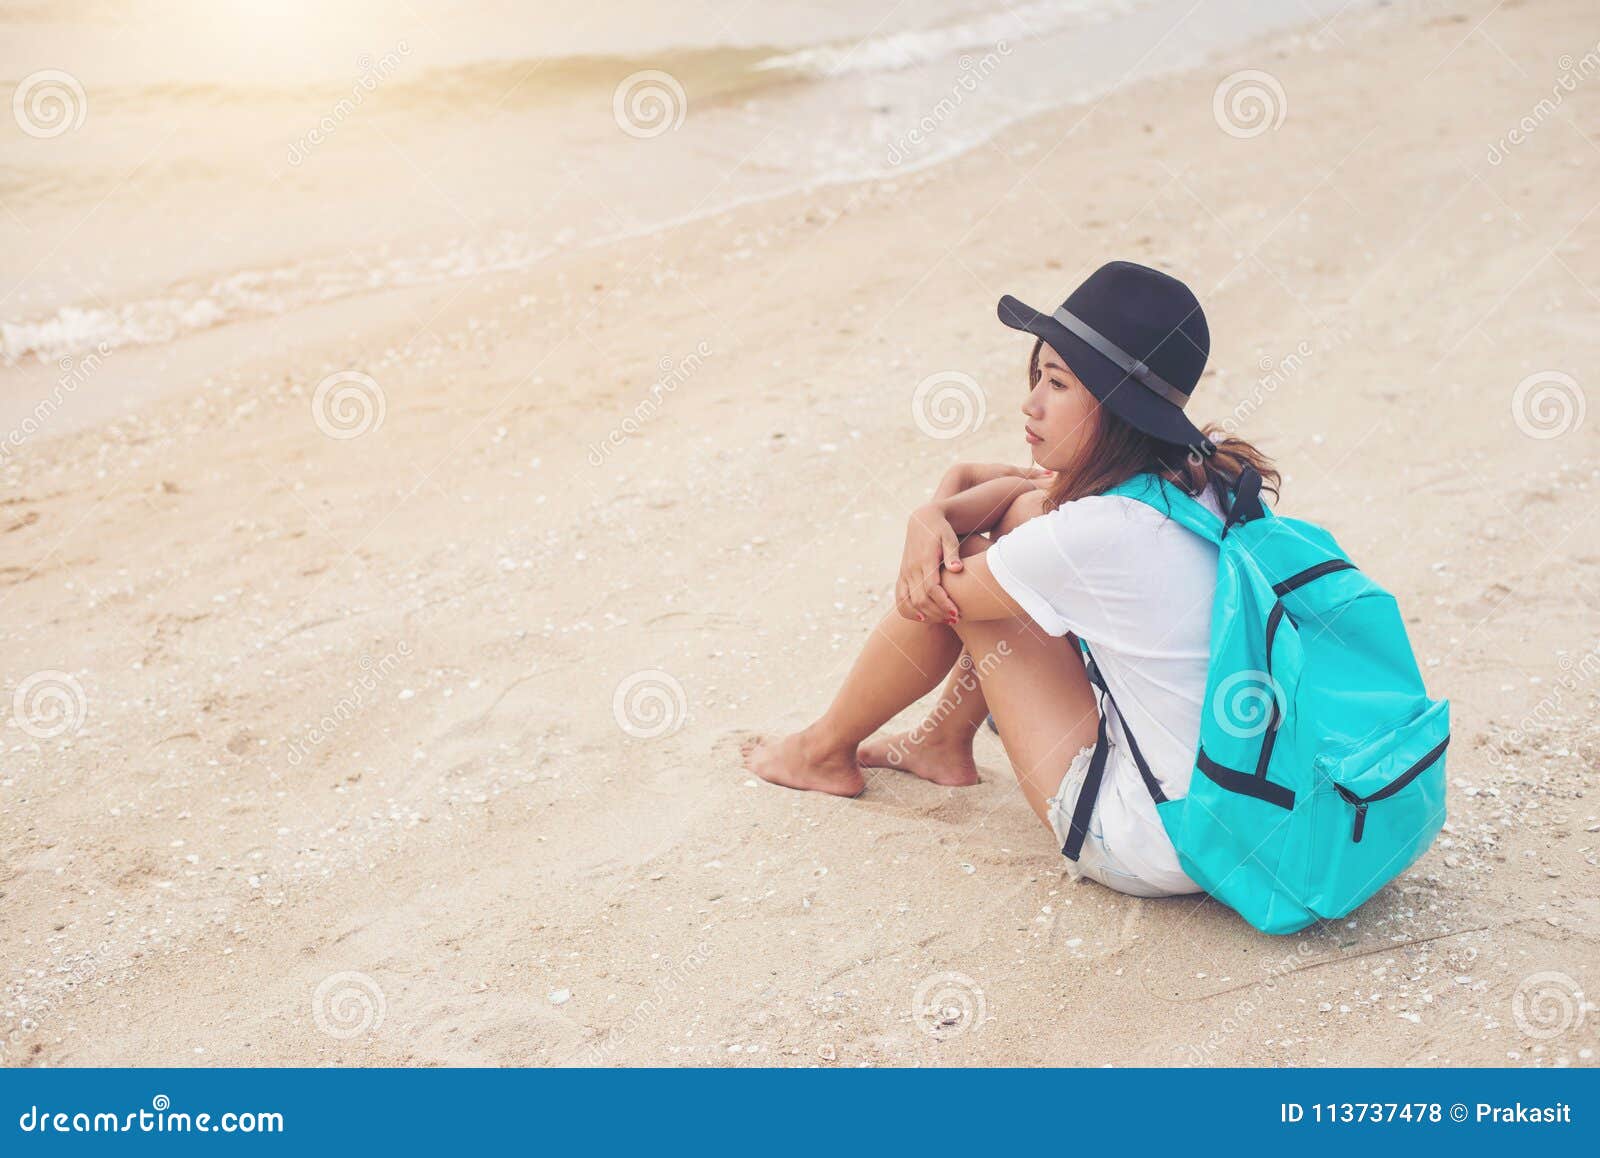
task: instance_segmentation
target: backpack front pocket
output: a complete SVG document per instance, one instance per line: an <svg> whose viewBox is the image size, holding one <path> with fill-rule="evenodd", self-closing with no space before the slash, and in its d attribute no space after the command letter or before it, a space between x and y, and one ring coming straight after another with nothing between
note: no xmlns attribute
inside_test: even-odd
<svg viewBox="0 0 1600 1158"><path fill-rule="evenodd" d="M1406 868L1428 848L1445 821L1445 753L1449 740L1448 701L1432 701L1410 718L1318 755L1312 763L1315 771L1313 843L1308 885L1307 906L1327 920L1346 915Z"/></svg>

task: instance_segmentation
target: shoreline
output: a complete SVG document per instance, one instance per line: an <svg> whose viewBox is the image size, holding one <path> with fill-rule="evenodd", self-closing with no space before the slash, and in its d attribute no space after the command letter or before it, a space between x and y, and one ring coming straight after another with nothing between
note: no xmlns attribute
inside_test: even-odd
<svg viewBox="0 0 1600 1158"><path fill-rule="evenodd" d="M522 237L434 236L409 255L389 256L387 242L361 260L362 267L388 280L381 288L360 288L330 264L341 258L342 242L299 258L293 265L193 271L181 282L108 303L94 293L94 301L64 305L48 316L30 316L0 323L6 357L0 372L0 427L13 425L12 413L26 413L26 400L10 397L14 386L44 366L85 357L100 348L169 350L205 333L258 323L269 328L286 327L339 299L371 300L375 309L386 293L436 289L441 295L485 278L530 276L551 261L620 250L686 226L720 218L734 218L761 205L812 198L836 189L903 180L961 159L1033 120L1091 108L1127 83L1199 70L1221 55L1258 52L1297 42L1321 17L1302 12L1289 26L1206 34L1216 42L1144 68L1161 44L1154 45L1127 71L1067 100L1010 111L975 134L951 136L943 121L955 118L965 94L981 91L990 59L1017 51L1002 40L971 64L978 47L962 57L962 70L947 95L918 124L935 122L930 130L914 127L891 142L885 169L799 176L798 183L753 191L706 208L716 189L687 212L567 243ZM272 285L294 285L300 278L312 278L288 304L271 301ZM919 158L904 143L919 132L929 141L944 141ZM1346 22L1361 19L1365 30L1379 18L1379 9L1366 8L1341 14ZM319 289L315 279L332 276L340 284ZM726 100L714 91L709 103L715 108ZM78 426L95 424L92 416Z"/></svg>

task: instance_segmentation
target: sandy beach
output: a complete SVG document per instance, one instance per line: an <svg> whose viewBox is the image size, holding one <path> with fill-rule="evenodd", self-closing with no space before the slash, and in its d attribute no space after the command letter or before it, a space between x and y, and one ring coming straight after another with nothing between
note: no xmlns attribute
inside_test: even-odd
<svg viewBox="0 0 1600 1158"><path fill-rule="evenodd" d="M46 193L12 185L7 291L58 262L69 224L126 259L99 283L109 330L53 290L9 302L0 488L0 954L5 1065L1595 1065L1600 1041L1600 414L1600 29L1581 0L1366 5L1258 35L1002 126L982 142L873 176L706 202L760 136L732 137L714 177L687 191L661 174L707 170L709 153L670 157L674 132L594 153L622 199L663 183L661 222L560 179L580 242L426 277L427 230L413 267L374 259L403 188L372 182L330 211L370 281L294 280L269 309L247 293L147 341L164 284L201 278L163 253L204 249L175 208L103 222L163 161L119 156L128 187L35 227ZM1000 294L1054 302L1100 263L1120 257L1172 271L1197 289L1210 320L1213 356L1194 407L1274 453L1286 477L1279 510L1318 521L1400 601L1431 695L1452 701L1448 826L1430 852L1349 919L1273 939L1206 898L1135 899L1069 877L991 734L980 735L981 785L954 790L880 770L857 801L776 789L739 766L741 737L800 726L821 710L892 594L906 518L955 460L1027 462L1019 412L1028 344L994 320ZM440 145L415 180L446 191L505 130L486 112L472 155ZM751 96L697 98L690 84L684 133L704 114L737 126ZM241 203L227 242L287 261ZM358 111L330 140L390 152ZM497 177L473 214L517 213L513 186ZM54 142L11 134L7 157L23 167ZM1008 83L999 49L989 97Z"/></svg>

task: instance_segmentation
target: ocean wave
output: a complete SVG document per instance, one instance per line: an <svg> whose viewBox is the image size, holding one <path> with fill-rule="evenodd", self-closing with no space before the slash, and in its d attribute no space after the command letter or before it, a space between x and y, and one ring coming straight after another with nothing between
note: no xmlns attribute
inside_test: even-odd
<svg viewBox="0 0 1600 1158"><path fill-rule="evenodd" d="M0 358L12 365L30 357L45 361L88 348L160 344L219 325L271 316L354 295L431 285L482 275L527 269L552 253L551 247L536 245L524 235L502 237L487 244L462 241L442 251L341 265L331 260L306 262L274 269L237 271L206 284L176 285L160 295L113 306L67 306L46 317L0 321Z"/></svg>
<svg viewBox="0 0 1600 1158"><path fill-rule="evenodd" d="M697 97L715 99L734 93L771 86L782 81L756 67L772 55L772 48L708 48L671 51L648 56L586 55L492 59L445 67L414 68L402 59L377 76L370 70L311 81L269 83L204 80L101 85L94 91L96 106L101 110L136 113L198 108L272 109L283 106L315 107L349 94L352 86L372 79L364 100L392 111L522 107L568 98L581 91L610 89L621 79L643 68L662 68L695 88Z"/></svg>
<svg viewBox="0 0 1600 1158"><path fill-rule="evenodd" d="M1007 42L1015 44L1032 37L1048 35L1070 25L1102 21L1133 8L1132 0L1046 0L987 15L978 19L935 28L902 31L857 42L818 46L768 57L754 65L758 71L781 70L819 78L900 70L945 59L969 47Z"/></svg>

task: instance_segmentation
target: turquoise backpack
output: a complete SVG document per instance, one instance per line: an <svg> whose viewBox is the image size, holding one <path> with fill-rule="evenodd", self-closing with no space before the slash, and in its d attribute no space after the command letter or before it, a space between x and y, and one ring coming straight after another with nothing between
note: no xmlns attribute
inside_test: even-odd
<svg viewBox="0 0 1600 1158"><path fill-rule="evenodd" d="M1142 474L1111 490L1152 506L1220 548L1199 749L1187 797L1167 799L1123 720L1132 754L1187 876L1262 932L1282 934L1347 915L1414 862L1430 845L1445 820L1445 750L1449 740L1448 701L1428 698L1395 598L1353 565L1329 533L1309 522L1275 515L1260 501L1261 476L1247 467L1223 504L1228 517L1221 519L1180 488L1153 474ZM1098 740L1062 853L1077 860L1103 776L1108 745L1104 710ZM1081 641L1089 674L1109 709L1116 709L1086 641Z"/></svg>

